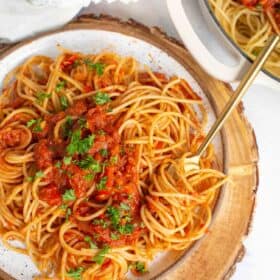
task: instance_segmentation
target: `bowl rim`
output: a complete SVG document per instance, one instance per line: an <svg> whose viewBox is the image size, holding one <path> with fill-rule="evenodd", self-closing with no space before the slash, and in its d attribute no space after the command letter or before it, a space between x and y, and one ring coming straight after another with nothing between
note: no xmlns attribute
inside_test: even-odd
<svg viewBox="0 0 280 280"><path fill-rule="evenodd" d="M228 41L238 52L240 54L250 63L252 63L254 62L245 51L243 51L241 47L237 44L225 30L215 15L211 7L210 8L209 0L203 0L199 2L203 2L208 11L211 16L212 19L215 23L219 30L222 34ZM273 74L269 71L263 68L262 67L261 72L262 72L275 81L279 83L280 83L280 78Z"/></svg>

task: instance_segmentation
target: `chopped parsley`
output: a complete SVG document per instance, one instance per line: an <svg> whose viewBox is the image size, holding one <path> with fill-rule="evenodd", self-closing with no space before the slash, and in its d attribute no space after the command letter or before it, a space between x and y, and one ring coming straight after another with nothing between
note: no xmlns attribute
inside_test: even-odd
<svg viewBox="0 0 280 280"><path fill-rule="evenodd" d="M66 83L64 80L62 81L61 81L56 84L55 91L58 92L59 92L65 87Z"/></svg>
<svg viewBox="0 0 280 280"><path fill-rule="evenodd" d="M118 156L116 155L117 156L113 156L110 158L110 162L113 164L117 164L118 160Z"/></svg>
<svg viewBox="0 0 280 280"><path fill-rule="evenodd" d="M108 226L108 222L103 219L94 219L93 222L94 225L99 225L103 227L103 228L107 228Z"/></svg>
<svg viewBox="0 0 280 280"><path fill-rule="evenodd" d="M136 262L135 264L135 268L137 272L144 273L148 272L147 271L145 267L145 264L141 262Z"/></svg>
<svg viewBox="0 0 280 280"><path fill-rule="evenodd" d="M120 236L119 238L119 234L111 233L110 236L111 239L114 240L119 240Z"/></svg>
<svg viewBox="0 0 280 280"><path fill-rule="evenodd" d="M125 211L129 211L130 210L130 206L129 205L125 203L121 203L120 206L121 209Z"/></svg>
<svg viewBox="0 0 280 280"><path fill-rule="evenodd" d="M106 132L103 130L101 129L97 131L97 134L100 135L106 135Z"/></svg>
<svg viewBox="0 0 280 280"><path fill-rule="evenodd" d="M43 103L45 99L47 99L51 97L51 94L50 94L43 92L37 92L36 95L36 102L40 104L41 104Z"/></svg>
<svg viewBox="0 0 280 280"><path fill-rule="evenodd" d="M78 120L78 124L80 127L81 128L86 128L87 126L87 120L84 118L79 118Z"/></svg>
<svg viewBox="0 0 280 280"><path fill-rule="evenodd" d="M68 145L66 149L69 155L74 155L75 153L79 154L83 154L87 152L92 146L94 142L95 135L90 135L83 139L79 139L81 138L81 130L77 130L72 133L71 138L70 144Z"/></svg>
<svg viewBox="0 0 280 280"><path fill-rule="evenodd" d="M106 254L108 253L110 248L107 246L106 246L101 250L94 256L93 261L95 261L97 264L102 265L104 261L105 257Z"/></svg>
<svg viewBox="0 0 280 280"><path fill-rule="evenodd" d="M81 277L83 276L81 275L84 270L84 268L82 267L78 267L76 270L72 269L71 269L66 273L67 277L69 277L73 279L78 280L82 279Z"/></svg>
<svg viewBox="0 0 280 280"><path fill-rule="evenodd" d="M32 119L27 122L27 127L29 128L34 125L37 121L36 119Z"/></svg>
<svg viewBox="0 0 280 280"><path fill-rule="evenodd" d="M66 110L69 106L68 100L66 96L61 96L60 99L60 103L62 110Z"/></svg>
<svg viewBox="0 0 280 280"><path fill-rule="evenodd" d="M69 157L64 157L63 159L63 163L66 165L70 165L72 161L72 157L71 156Z"/></svg>
<svg viewBox="0 0 280 280"><path fill-rule="evenodd" d="M55 167L60 168L61 166L62 165L60 161L57 161L54 165Z"/></svg>
<svg viewBox="0 0 280 280"><path fill-rule="evenodd" d="M36 173L34 178L36 178L34 179L40 178L44 176L44 172L43 171L39 171L37 172Z"/></svg>
<svg viewBox="0 0 280 280"><path fill-rule="evenodd" d="M126 225L122 225L118 226L118 231L122 234L131 234L134 230L134 226L131 224L124 224Z"/></svg>
<svg viewBox="0 0 280 280"><path fill-rule="evenodd" d="M103 75L105 66L105 64L97 62L97 63L92 62L90 59L85 59L84 62L86 64L89 69L94 70L95 70L98 76L99 76Z"/></svg>
<svg viewBox="0 0 280 280"><path fill-rule="evenodd" d="M106 149L101 149L99 152L101 156L106 157L108 156L108 150Z"/></svg>
<svg viewBox="0 0 280 280"><path fill-rule="evenodd" d="M104 71L105 65L101 63L95 63L95 66L94 67L96 71L98 76L99 76L103 75Z"/></svg>
<svg viewBox="0 0 280 280"><path fill-rule="evenodd" d="M96 160L90 155L87 156L87 157L77 162L76 162L78 166L82 168L83 169L89 169L97 173L101 172L101 167L100 163Z"/></svg>
<svg viewBox="0 0 280 280"><path fill-rule="evenodd" d="M68 221L70 216L72 213L72 212L71 208L67 207L66 210L66 216L65 217L66 221Z"/></svg>
<svg viewBox="0 0 280 280"><path fill-rule="evenodd" d="M102 92L98 92L94 95L96 96L93 96L93 99L97 105L103 105L111 101L111 100L110 96L106 93Z"/></svg>
<svg viewBox="0 0 280 280"><path fill-rule="evenodd" d="M27 126L28 128L33 127L32 130L32 131L38 133L36 132L41 132L43 130L41 126L42 119L40 118L38 119L34 119L30 120L27 122Z"/></svg>
<svg viewBox="0 0 280 280"><path fill-rule="evenodd" d="M40 171L36 172L34 176L31 176L27 177L27 181L32 182L39 178L42 178L44 176L44 172L43 171Z"/></svg>
<svg viewBox="0 0 280 280"><path fill-rule="evenodd" d="M98 191L101 190L105 189L106 188L107 178L106 176L102 178L101 179L97 185L96 186L96 187Z"/></svg>
<svg viewBox="0 0 280 280"><path fill-rule="evenodd" d="M65 121L62 127L62 131L63 137L68 137L70 136L72 132L71 129L73 125L73 118L71 116L67 116Z"/></svg>
<svg viewBox="0 0 280 280"><path fill-rule="evenodd" d="M112 224L114 228L117 228L120 222L120 214L119 210L116 207L110 206L107 208L107 212L110 218Z"/></svg>
<svg viewBox="0 0 280 280"><path fill-rule="evenodd" d="M66 190L62 197L63 197L63 201L65 202L69 201L73 201L77 198L76 197L75 193L73 189L70 189Z"/></svg>
<svg viewBox="0 0 280 280"><path fill-rule="evenodd" d="M92 240L90 236L85 236L84 241L88 243L90 247L90 249L97 249L98 247L97 246Z"/></svg>
<svg viewBox="0 0 280 280"><path fill-rule="evenodd" d="M94 176L94 174L92 173L88 173L90 174L87 174L84 176L85 180L89 181L93 180Z"/></svg>

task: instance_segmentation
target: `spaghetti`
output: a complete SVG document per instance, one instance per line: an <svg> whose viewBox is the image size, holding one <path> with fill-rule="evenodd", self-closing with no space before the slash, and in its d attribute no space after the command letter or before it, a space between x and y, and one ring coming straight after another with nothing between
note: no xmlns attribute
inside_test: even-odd
<svg viewBox="0 0 280 280"><path fill-rule="evenodd" d="M279 0L208 0L218 21L224 29L238 46L252 59L256 57L267 43L271 34L276 33L280 35L280 4ZM277 77L280 78L280 45L277 47L268 60L265 67L270 72Z"/></svg>
<svg viewBox="0 0 280 280"><path fill-rule="evenodd" d="M35 279L123 279L128 271L138 275L147 272L148 264L158 252L169 250L184 250L194 241L200 239L205 233L211 221L212 209L217 192L228 177L212 168L215 160L213 147L209 148L201 160L201 169L185 173L176 159L186 153L194 153L203 139L207 116L201 99L184 80L176 77L168 78L162 74L142 69L132 57L123 58L114 53L105 52L95 55L86 55L65 50L55 60L45 56L31 57L7 76L0 102L1 106L0 125L0 230L3 242L8 248L30 256L41 272ZM176 179L167 170L173 164L177 171ZM19 240L23 246L18 246L12 240Z"/></svg>

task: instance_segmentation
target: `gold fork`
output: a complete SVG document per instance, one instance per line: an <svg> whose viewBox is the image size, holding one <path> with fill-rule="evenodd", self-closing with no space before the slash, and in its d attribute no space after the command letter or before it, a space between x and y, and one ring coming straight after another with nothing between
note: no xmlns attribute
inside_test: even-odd
<svg viewBox="0 0 280 280"><path fill-rule="evenodd" d="M266 61L274 49L280 41L280 35L274 35L271 39L269 43L262 51L259 55L243 78L238 87L223 110L221 114L217 119L201 145L198 150L193 156L186 158L179 159L184 167L185 172L192 170L196 170L200 168L199 162L201 157L208 147L209 145L220 130L227 119L238 104L249 88L253 82L263 66Z"/></svg>

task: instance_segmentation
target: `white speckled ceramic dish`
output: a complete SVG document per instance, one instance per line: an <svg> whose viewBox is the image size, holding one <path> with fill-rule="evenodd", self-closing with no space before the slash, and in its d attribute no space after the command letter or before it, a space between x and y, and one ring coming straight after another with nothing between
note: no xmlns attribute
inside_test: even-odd
<svg viewBox="0 0 280 280"><path fill-rule="evenodd" d="M0 81L2 81L7 73L30 56L37 54L42 54L54 57L58 54L57 43L69 49L86 53L97 53L105 49L113 51L121 55L127 56L127 55L135 57L138 61L149 66L153 69L163 72L168 75L177 75L186 79L190 84L203 98L209 113L210 119L209 126L215 117L214 111L199 85L193 78L190 73L175 60L160 49L144 41L132 37L109 31L95 30L68 30L70 31L57 32L34 40L16 49L6 56L0 62ZM16 279L19 280L25 280L32 279L32 276L38 273L37 269L28 257L6 250L0 242L0 268ZM151 265L149 269L149 274L145 278L153 278L165 271L177 261L185 252L170 252L158 256ZM221 139L217 139L216 144L216 149L219 153L219 161L222 162L222 148Z"/></svg>

